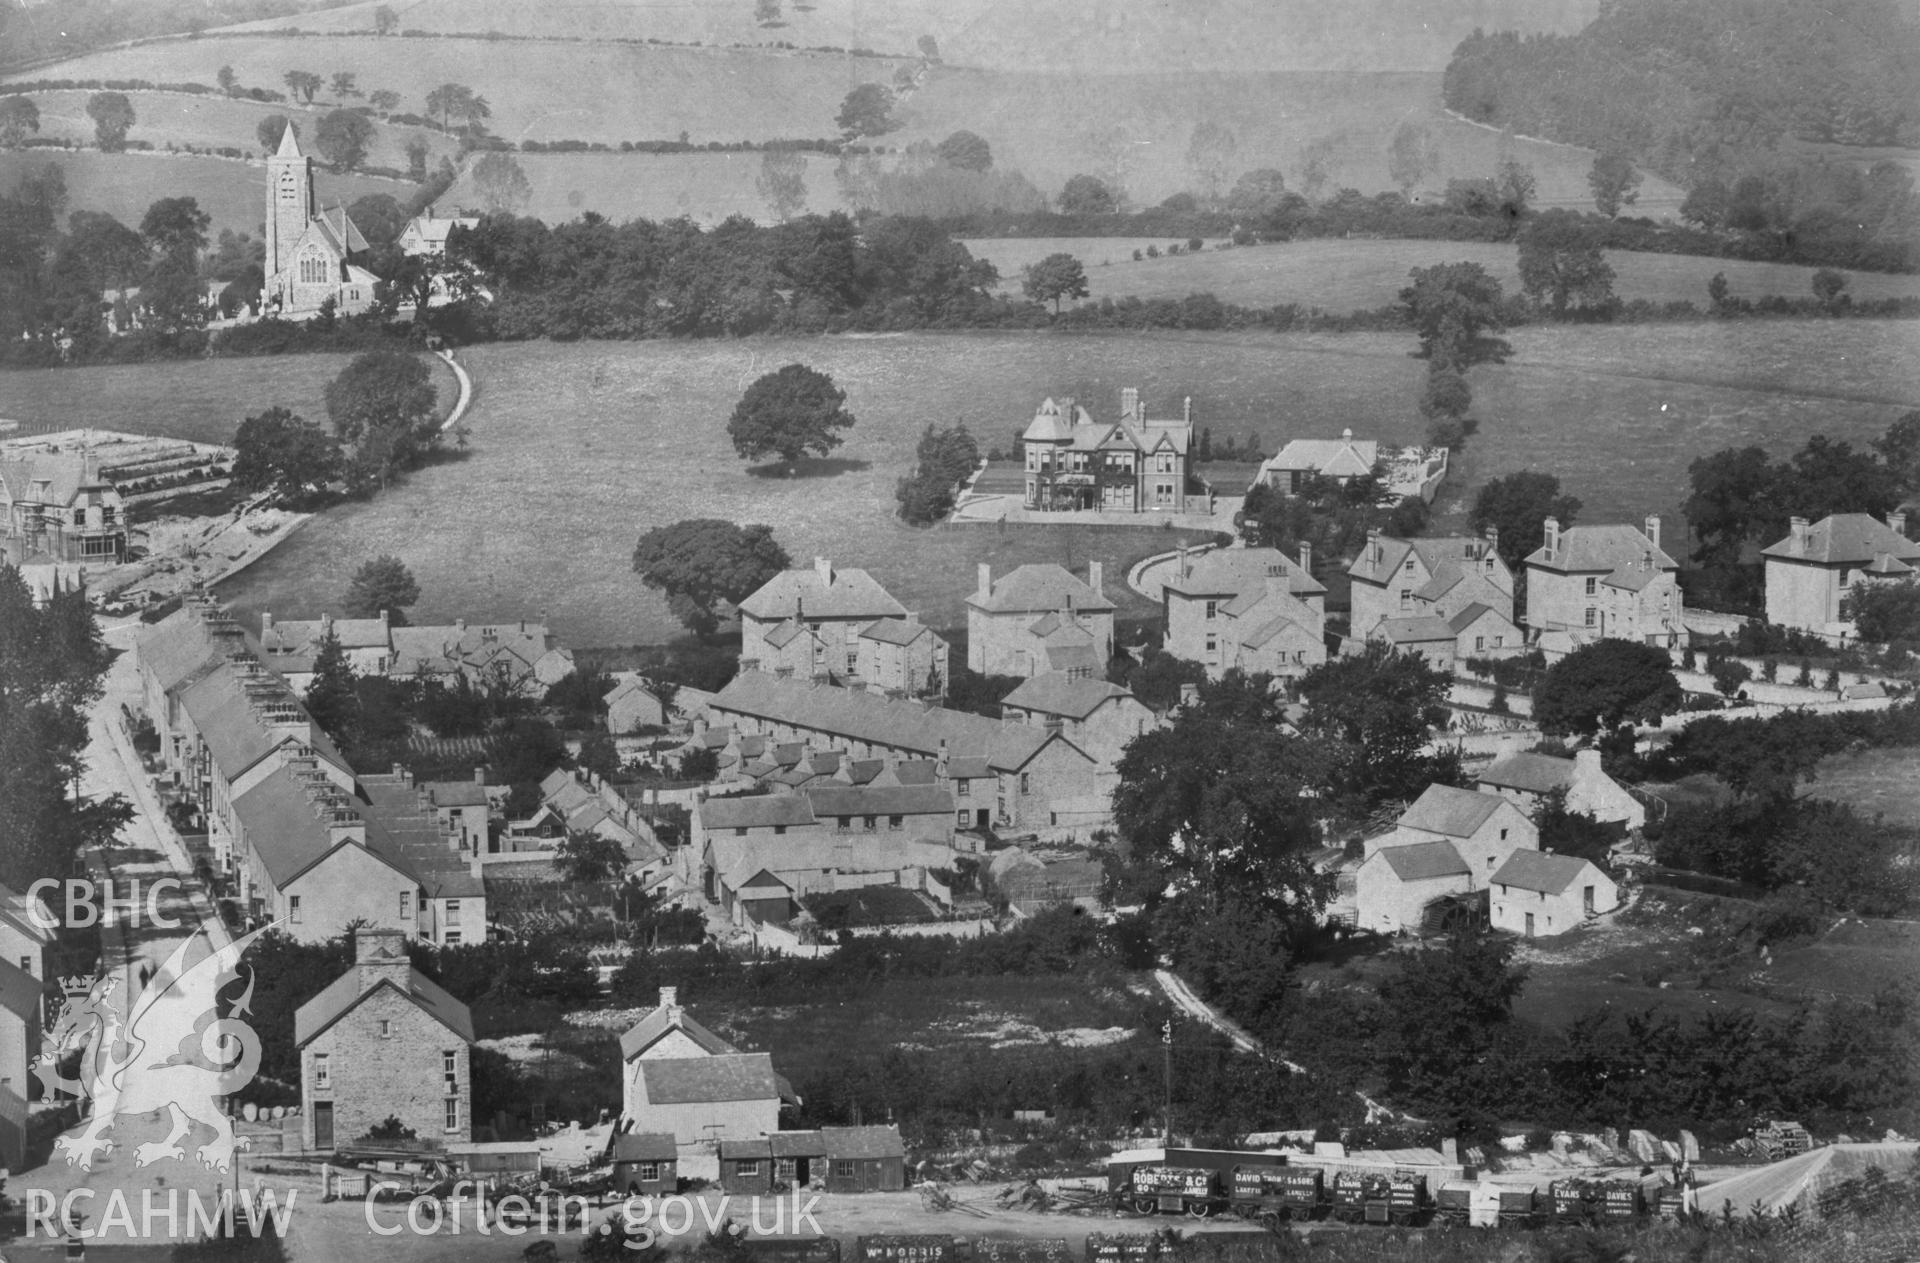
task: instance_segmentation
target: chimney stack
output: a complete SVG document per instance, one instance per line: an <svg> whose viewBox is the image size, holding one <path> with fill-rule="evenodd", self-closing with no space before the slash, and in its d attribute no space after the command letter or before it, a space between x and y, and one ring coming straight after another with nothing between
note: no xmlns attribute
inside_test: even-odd
<svg viewBox="0 0 1920 1263"><path fill-rule="evenodd" d="M1096 595L1103 596L1103 562L1097 560L1089 562L1088 573L1088 585Z"/></svg>
<svg viewBox="0 0 1920 1263"><path fill-rule="evenodd" d="M1809 520L1801 516L1795 516L1790 519L1790 550L1793 555L1804 556L1809 548Z"/></svg>
<svg viewBox="0 0 1920 1263"><path fill-rule="evenodd" d="M1906 515L1904 511L1895 510L1889 512L1887 519L1887 525L1893 533L1904 538L1906 533Z"/></svg>
<svg viewBox="0 0 1920 1263"><path fill-rule="evenodd" d="M833 581L833 569L830 559L822 557L815 557L814 562L815 572L823 587L829 587Z"/></svg>
<svg viewBox="0 0 1920 1263"><path fill-rule="evenodd" d="M473 779L475 784L484 786L486 783L486 770L484 766L476 766L473 770Z"/></svg>
<svg viewBox="0 0 1920 1263"><path fill-rule="evenodd" d="M977 569L977 587L976 598L983 602L990 598L992 583L992 568L990 563L979 563Z"/></svg>
<svg viewBox="0 0 1920 1263"><path fill-rule="evenodd" d="M1188 547L1183 544L1178 548L1178 576L1183 579L1191 573L1190 554Z"/></svg>
<svg viewBox="0 0 1920 1263"><path fill-rule="evenodd" d="M1184 398L1183 411L1183 423L1190 427L1192 422L1192 401L1190 395Z"/></svg>
<svg viewBox="0 0 1920 1263"><path fill-rule="evenodd" d="M402 932L396 929L364 927L355 930L354 943L359 992L363 994L384 981L391 981L405 993L408 989L411 969Z"/></svg>
<svg viewBox="0 0 1920 1263"><path fill-rule="evenodd" d="M1554 562L1557 556L1558 548L1560 525L1556 517L1547 517L1544 523L1544 548L1549 562Z"/></svg>
<svg viewBox="0 0 1920 1263"><path fill-rule="evenodd" d="M1367 532L1367 552L1371 566L1378 567L1384 564L1384 550L1381 541L1381 530L1376 527L1370 527Z"/></svg>
<svg viewBox="0 0 1920 1263"><path fill-rule="evenodd" d="M390 618L388 610L383 608L379 613L379 620L384 632L389 626Z"/></svg>
<svg viewBox="0 0 1920 1263"><path fill-rule="evenodd" d="M1498 545L1498 527L1493 525L1488 525L1483 532L1483 537L1485 541L1487 556L1497 555Z"/></svg>
<svg viewBox="0 0 1920 1263"><path fill-rule="evenodd" d="M662 1011L671 1025L679 1025L681 1011L677 1001L677 987L668 987L664 986L659 989L659 1007Z"/></svg>
<svg viewBox="0 0 1920 1263"><path fill-rule="evenodd" d="M274 615L270 612L263 612L261 618L263 639L270 635L273 631L274 627Z"/></svg>
<svg viewBox="0 0 1920 1263"><path fill-rule="evenodd" d="M1131 387L1122 388L1121 412L1124 419L1137 421L1140 415L1139 392L1137 388Z"/></svg>
<svg viewBox="0 0 1920 1263"><path fill-rule="evenodd" d="M1299 550L1299 562L1302 572L1309 580L1313 577L1313 554L1311 542L1302 541Z"/></svg>
<svg viewBox="0 0 1920 1263"><path fill-rule="evenodd" d="M1661 523L1659 515L1649 515L1645 520L1645 534L1655 549L1660 549L1660 527Z"/></svg>

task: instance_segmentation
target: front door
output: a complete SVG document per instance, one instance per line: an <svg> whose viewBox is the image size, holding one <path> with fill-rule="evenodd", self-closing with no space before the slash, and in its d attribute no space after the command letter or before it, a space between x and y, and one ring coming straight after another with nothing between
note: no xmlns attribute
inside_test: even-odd
<svg viewBox="0 0 1920 1263"><path fill-rule="evenodd" d="M976 810L976 827L981 830L988 829L990 822L990 810L982 808Z"/></svg>
<svg viewBox="0 0 1920 1263"><path fill-rule="evenodd" d="M314 1106L314 1138L315 1148L319 1150L331 1150L334 1146L334 1106L332 1102L316 1102Z"/></svg>
<svg viewBox="0 0 1920 1263"><path fill-rule="evenodd" d="M1591 885L1583 887L1583 901L1585 914L1590 917L1595 915L1595 888Z"/></svg>
<svg viewBox="0 0 1920 1263"><path fill-rule="evenodd" d="M1535 917L1533 913L1527 913L1525 916L1525 935L1528 939L1534 937L1535 931Z"/></svg>

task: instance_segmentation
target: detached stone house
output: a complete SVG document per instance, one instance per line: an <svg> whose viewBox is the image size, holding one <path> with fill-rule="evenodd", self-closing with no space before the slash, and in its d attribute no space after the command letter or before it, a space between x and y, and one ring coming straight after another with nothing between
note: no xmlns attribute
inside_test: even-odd
<svg viewBox="0 0 1920 1263"><path fill-rule="evenodd" d="M469 1059L474 1032L469 1009L411 966L401 934L364 928L354 934L355 962L353 968L296 1011L294 1036L300 1054L304 1144L311 1151L328 1152L355 1142L392 1117L421 1139L444 1146L471 1142L471 1081Z"/></svg>
<svg viewBox="0 0 1920 1263"><path fill-rule="evenodd" d="M1489 531L1484 537L1452 537L1401 539L1383 535L1370 530L1365 547L1347 570L1352 583L1350 629L1355 639L1367 639L1381 621L1436 617L1449 623L1478 606L1481 612L1454 629L1456 636L1481 637L1482 643L1455 644L1458 656L1502 657L1522 651L1523 645L1513 622L1514 576L1497 551L1497 533Z"/></svg>
<svg viewBox="0 0 1920 1263"><path fill-rule="evenodd" d="M1493 927L1530 937L1554 937L1575 928L1591 918L1614 910L1619 904L1617 883L1586 859L1523 850L1512 855L1493 876L1490 913Z"/></svg>
<svg viewBox="0 0 1920 1263"><path fill-rule="evenodd" d="M1210 678L1218 679L1230 670L1295 678L1326 661L1325 588L1311 576L1311 550L1304 545L1298 563L1271 548L1227 548L1193 556L1182 550L1174 571L1163 584L1162 598L1166 653L1204 665Z"/></svg>
<svg viewBox="0 0 1920 1263"><path fill-rule="evenodd" d="M1912 583L1920 572L1920 545L1907 538L1905 513L1890 513L1884 523L1861 513L1832 514L1811 525L1805 517L1792 517L1789 535L1764 550L1767 622L1832 635L1853 635L1853 627L1843 616L1843 599L1862 583Z"/></svg>
<svg viewBox="0 0 1920 1263"><path fill-rule="evenodd" d="M1057 671L1089 677L1102 676L1113 653L1115 604L1103 594L1103 563L1091 561L1085 583L1054 563L1022 565L995 582L990 564L980 563L976 590L968 599L968 667L981 674L1031 677Z"/></svg>
<svg viewBox="0 0 1920 1263"><path fill-rule="evenodd" d="M1352 428L1346 428L1339 440L1294 439L1290 441L1277 453L1262 464L1256 482L1290 494L1298 493L1309 480L1318 477L1343 483L1371 475L1382 457L1378 441L1354 439Z"/></svg>
<svg viewBox="0 0 1920 1263"><path fill-rule="evenodd" d="M1186 400L1180 420L1147 419L1137 388L1122 390L1120 417L1114 422L1100 422L1072 398L1043 400L1022 436L1025 461L1025 508L1044 511L1098 510L1139 513L1154 511L1181 513L1187 508L1193 427L1191 399Z"/></svg>
<svg viewBox="0 0 1920 1263"><path fill-rule="evenodd" d="M1666 649L1684 647L1688 641L1683 598L1677 581L1678 563L1661 549L1661 524L1658 516L1648 516L1642 530L1628 525L1576 526L1563 531L1555 518L1545 520L1543 546L1527 557L1527 625L1531 634L1562 632L1576 647L1606 638L1625 639Z"/></svg>
<svg viewBox="0 0 1920 1263"><path fill-rule="evenodd" d="M1499 760L1480 774L1477 787L1483 793L1492 793L1511 800L1532 816L1549 794L1563 791L1567 809L1628 831L1644 827L1647 813L1643 804L1604 772L1598 750L1578 750L1570 760L1532 753L1518 753Z"/></svg>
<svg viewBox="0 0 1920 1263"><path fill-rule="evenodd" d="M682 1148L704 1142L755 1139L777 1130L782 1104L799 1103L785 1079L774 1072L769 1054L742 1052L693 1019L678 1002L676 988L662 988L658 1005L646 1013L620 1038L623 1063L623 1127L635 1132L671 1135Z"/></svg>
<svg viewBox="0 0 1920 1263"><path fill-rule="evenodd" d="M847 680L859 673L859 652L857 641L863 628L883 619L904 619L909 612L863 569L836 568L828 558L816 558L812 568L787 570L777 574L739 604L741 635L740 669L805 680L817 678Z"/></svg>

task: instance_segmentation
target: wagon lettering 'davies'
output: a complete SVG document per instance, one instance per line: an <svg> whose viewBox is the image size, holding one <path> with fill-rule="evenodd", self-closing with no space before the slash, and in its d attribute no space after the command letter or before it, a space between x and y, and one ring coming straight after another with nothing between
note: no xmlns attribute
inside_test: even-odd
<svg viewBox="0 0 1920 1263"><path fill-rule="evenodd" d="M1562 1253L1642 1262L1903 1257L1920 1204L1919 1008L1909 994L1920 911L1920 9L1886 0L1377 0L1360 11L1332 0L568 0L24 0L0 12L0 1213L0 1256L741 1263L1492 1263Z"/></svg>

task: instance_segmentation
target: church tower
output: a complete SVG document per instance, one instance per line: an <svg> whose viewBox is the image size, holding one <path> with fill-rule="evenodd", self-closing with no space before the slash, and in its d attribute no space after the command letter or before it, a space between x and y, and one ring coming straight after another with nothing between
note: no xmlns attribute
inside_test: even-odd
<svg viewBox="0 0 1920 1263"><path fill-rule="evenodd" d="M270 281L290 266L292 253L314 216L315 202L311 159L301 153L290 122L283 133L278 150L268 161L268 180L265 226L265 276Z"/></svg>

